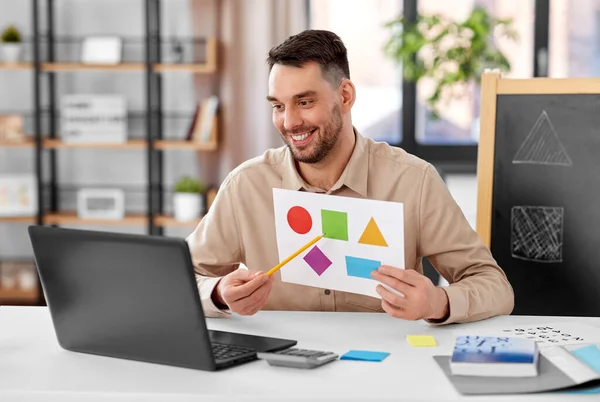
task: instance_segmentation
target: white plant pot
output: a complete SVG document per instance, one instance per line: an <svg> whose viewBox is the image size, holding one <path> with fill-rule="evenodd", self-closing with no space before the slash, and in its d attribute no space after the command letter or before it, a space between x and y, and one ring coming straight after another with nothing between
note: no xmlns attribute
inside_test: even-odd
<svg viewBox="0 0 600 402"><path fill-rule="evenodd" d="M19 61L21 49L21 45L14 43L3 43L1 46L4 61L8 63L15 63Z"/></svg>
<svg viewBox="0 0 600 402"><path fill-rule="evenodd" d="M175 193L173 198L174 218L178 221L190 221L199 218L204 208L203 203L203 198L201 194L187 193Z"/></svg>

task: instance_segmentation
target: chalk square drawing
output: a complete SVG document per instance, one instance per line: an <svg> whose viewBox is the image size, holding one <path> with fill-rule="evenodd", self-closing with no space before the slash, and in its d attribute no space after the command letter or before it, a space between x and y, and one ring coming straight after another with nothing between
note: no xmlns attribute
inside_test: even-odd
<svg viewBox="0 0 600 402"><path fill-rule="evenodd" d="M518 164L522 163L548 165L572 166L573 164L560 140L546 111L544 110L520 147L513 159L513 164Z"/></svg>
<svg viewBox="0 0 600 402"><path fill-rule="evenodd" d="M538 262L551 263L562 262L563 230L564 207L518 206L514 206L511 211L511 236L512 256L519 259Z"/></svg>

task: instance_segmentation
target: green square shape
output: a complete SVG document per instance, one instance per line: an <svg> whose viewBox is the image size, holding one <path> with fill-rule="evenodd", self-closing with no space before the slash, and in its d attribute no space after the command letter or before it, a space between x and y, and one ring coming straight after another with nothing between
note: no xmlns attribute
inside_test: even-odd
<svg viewBox="0 0 600 402"><path fill-rule="evenodd" d="M326 238L348 241L348 226L347 213L345 212L336 211L321 209L322 228L322 232Z"/></svg>

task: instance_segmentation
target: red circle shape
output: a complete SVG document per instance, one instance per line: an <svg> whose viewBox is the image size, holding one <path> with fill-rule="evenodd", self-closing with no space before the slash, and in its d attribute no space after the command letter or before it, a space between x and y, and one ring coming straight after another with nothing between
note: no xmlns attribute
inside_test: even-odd
<svg viewBox="0 0 600 402"><path fill-rule="evenodd" d="M287 218L288 223L290 227L294 231L299 234L306 234L311 230L312 226L312 220L311 216L308 211L304 208L299 206L294 206L288 211Z"/></svg>

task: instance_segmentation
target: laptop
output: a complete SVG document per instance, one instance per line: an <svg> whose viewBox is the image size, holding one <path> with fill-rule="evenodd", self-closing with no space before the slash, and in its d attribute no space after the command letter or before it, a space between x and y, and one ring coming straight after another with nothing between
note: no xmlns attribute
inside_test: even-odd
<svg viewBox="0 0 600 402"><path fill-rule="evenodd" d="M271 352L287 349L296 345L297 341L238 333L208 330L199 295L189 249L185 240L177 238L83 230L41 226L29 226L28 230L41 283L60 347L70 351L211 371L215 371L257 359L257 352Z"/></svg>

